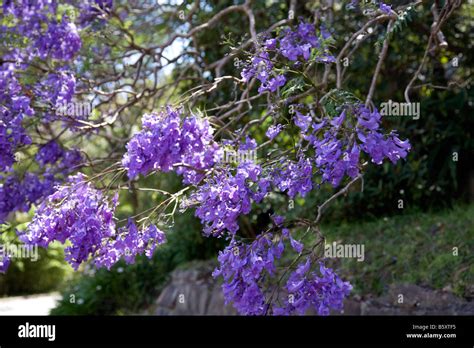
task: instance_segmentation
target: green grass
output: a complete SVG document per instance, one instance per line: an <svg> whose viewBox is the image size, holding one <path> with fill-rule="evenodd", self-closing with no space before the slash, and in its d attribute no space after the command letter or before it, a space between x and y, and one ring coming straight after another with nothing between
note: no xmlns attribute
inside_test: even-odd
<svg viewBox="0 0 474 348"><path fill-rule="evenodd" d="M330 224L322 227L322 231L326 238L326 243L365 244L365 261L359 262L355 259L333 259L329 263L339 269L341 274L353 284L355 293L364 294L371 293L379 295L385 290L388 285L395 283L408 283L440 289L446 287L450 287L454 293L464 297L468 287L474 283L474 205L458 206L453 209L438 213L422 213L402 215L365 223L344 223L340 225ZM458 248L458 256L453 255L454 247Z"/></svg>

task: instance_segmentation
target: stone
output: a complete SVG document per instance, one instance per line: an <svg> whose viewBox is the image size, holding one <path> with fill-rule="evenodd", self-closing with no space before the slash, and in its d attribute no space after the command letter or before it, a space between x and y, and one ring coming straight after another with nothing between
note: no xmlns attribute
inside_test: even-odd
<svg viewBox="0 0 474 348"><path fill-rule="evenodd" d="M193 264L186 269L181 268L174 270L171 274L171 279L162 291L152 308L146 311L147 314L162 315L233 315L237 314L234 308L230 305L225 305L223 296L220 285L212 276L212 272L215 266L215 262L212 261L208 262L198 262ZM180 294L184 300L182 304L180 301Z"/></svg>

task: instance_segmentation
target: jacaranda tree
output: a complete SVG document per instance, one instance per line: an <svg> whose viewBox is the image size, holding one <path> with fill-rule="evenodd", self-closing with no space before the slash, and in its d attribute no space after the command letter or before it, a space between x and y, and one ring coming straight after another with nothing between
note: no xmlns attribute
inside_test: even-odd
<svg viewBox="0 0 474 348"><path fill-rule="evenodd" d="M96 267L111 268L120 258L131 264L139 254L153 255L166 240L167 229L180 213L191 208L201 223L204 236L225 239L227 246L219 254L214 276L223 278L223 296L242 314L304 314L311 308L323 316L340 309L352 286L324 264L324 236L319 226L327 206L355 187L362 190L365 167L403 161L411 149L409 135L381 127L382 115L372 101L380 82L394 77L380 74L396 32L414 12L428 10L432 15L432 24L424 55L414 64L413 79L406 81L405 100L410 103L415 81L424 68L429 53L445 44L442 27L461 1L446 0L427 5L419 1L392 6L379 1L329 1L331 6L309 1L302 4L294 0L265 4L249 0L229 5L211 1L187 1L35 0L2 0L1 4L0 35L2 40L0 66L0 223L8 224L16 212L34 211L31 223L16 232L22 243L44 247L55 241L66 243L66 258L75 270L88 261ZM368 37L379 32L380 40L374 49L371 80L362 99L345 87L349 61ZM218 38L226 52L216 58L199 45L201 37L213 36L213 29L238 19L249 34L237 38L231 34ZM289 216L296 200L325 185L333 187L334 194L314 207L312 216ZM271 206L270 218L253 236L242 233L242 218L257 210L268 211ZM183 187L174 193L145 183L158 172L181 177ZM152 207L137 212L137 204L127 218L118 218L119 205L138 192L143 200L153 199ZM332 25L338 7L360 19L347 25L347 32L334 32ZM262 29L262 8L268 8L272 24ZM9 255L2 255L0 270L5 272L10 262Z"/></svg>

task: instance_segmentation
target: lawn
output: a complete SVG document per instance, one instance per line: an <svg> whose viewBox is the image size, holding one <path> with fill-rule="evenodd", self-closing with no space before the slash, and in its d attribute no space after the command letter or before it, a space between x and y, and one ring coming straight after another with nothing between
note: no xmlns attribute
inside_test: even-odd
<svg viewBox="0 0 474 348"><path fill-rule="evenodd" d="M390 283L408 283L440 289L450 289L458 296L471 297L474 280L474 205L458 206L453 209L436 213L414 213L379 219L375 221L363 223L343 223L339 225L332 224L323 226L322 231L326 237L326 243L364 244L365 252L365 261L359 262L354 258L342 258L331 261L354 286L354 293L363 294L381 294Z"/></svg>

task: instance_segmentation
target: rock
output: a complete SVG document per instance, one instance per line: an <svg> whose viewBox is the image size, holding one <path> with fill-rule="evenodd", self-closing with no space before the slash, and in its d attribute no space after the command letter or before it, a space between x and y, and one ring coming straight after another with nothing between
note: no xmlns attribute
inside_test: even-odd
<svg viewBox="0 0 474 348"><path fill-rule="evenodd" d="M474 299L474 284L472 284L467 287L466 288L464 295L467 299L472 300Z"/></svg>
<svg viewBox="0 0 474 348"><path fill-rule="evenodd" d="M187 269L177 269L171 273L171 279L168 284L162 291L153 307L147 311L148 314L161 315L233 315L237 314L234 308L230 305L225 305L223 296L220 284L212 278L212 272L215 266L215 262L195 262Z"/></svg>
<svg viewBox="0 0 474 348"><path fill-rule="evenodd" d="M387 294L381 297L366 301L361 307L361 314L364 315L470 315L474 314L474 303L460 298L449 292L430 289L411 284L398 284L390 286Z"/></svg>
<svg viewBox="0 0 474 348"><path fill-rule="evenodd" d="M230 305L225 305L225 302L221 287L219 286L218 286L213 289L211 296L211 300L209 304L207 314L212 315L218 315L215 313L219 313L222 315L233 315L237 314L236 310Z"/></svg>
<svg viewBox="0 0 474 348"><path fill-rule="evenodd" d="M174 284L169 285L163 289L157 301L157 303L161 306L165 308L174 308L175 306L178 295L178 290Z"/></svg>
<svg viewBox="0 0 474 348"><path fill-rule="evenodd" d="M344 309L342 313L340 314L345 315L361 315L361 303L354 299L349 299L351 298L344 300Z"/></svg>

